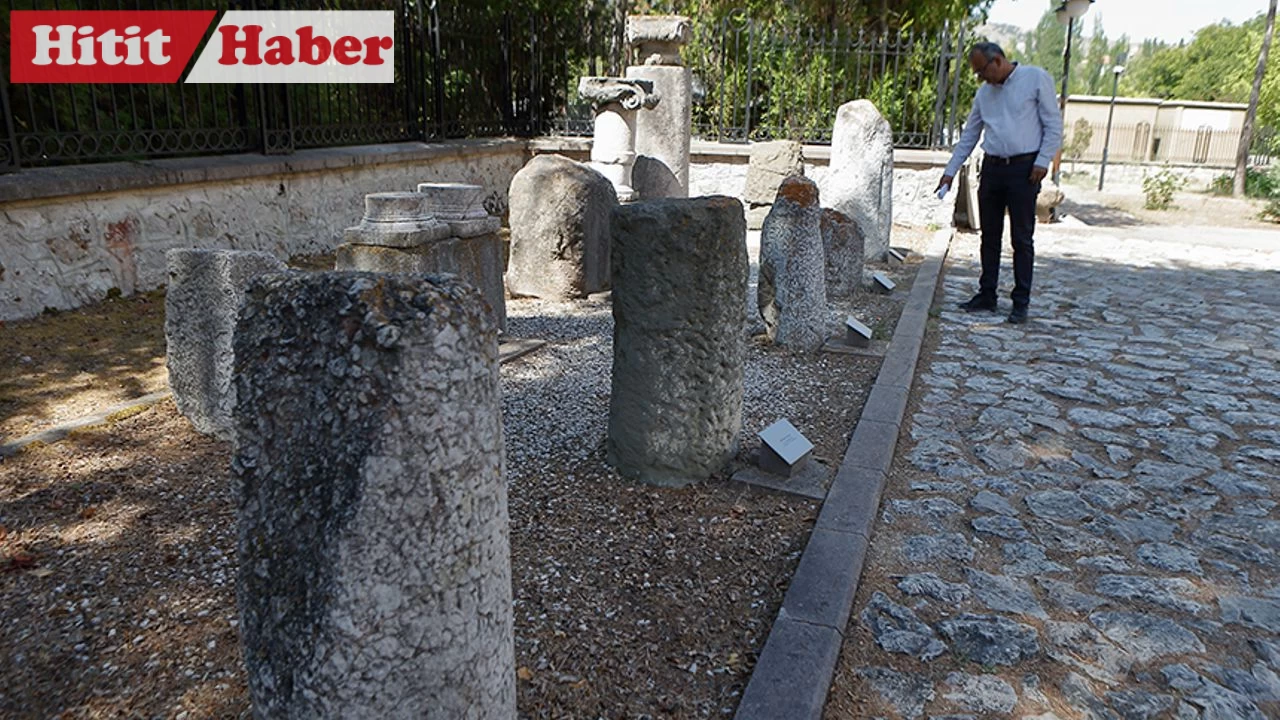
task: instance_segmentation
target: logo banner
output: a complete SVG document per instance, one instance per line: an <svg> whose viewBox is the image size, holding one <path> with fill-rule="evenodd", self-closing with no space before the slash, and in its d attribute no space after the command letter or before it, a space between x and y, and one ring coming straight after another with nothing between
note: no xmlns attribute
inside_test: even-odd
<svg viewBox="0 0 1280 720"><path fill-rule="evenodd" d="M224 15L187 78L187 83L312 83L329 84L394 82L394 11L228 11Z"/></svg>
<svg viewBox="0 0 1280 720"><path fill-rule="evenodd" d="M179 80L216 13L212 11L12 11L10 15L11 37L10 74L12 83L174 83Z"/></svg>

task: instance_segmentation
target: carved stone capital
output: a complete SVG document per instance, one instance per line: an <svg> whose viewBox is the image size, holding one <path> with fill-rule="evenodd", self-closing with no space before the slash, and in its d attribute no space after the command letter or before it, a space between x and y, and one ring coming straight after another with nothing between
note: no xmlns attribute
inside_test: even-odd
<svg viewBox="0 0 1280 720"><path fill-rule="evenodd" d="M627 21L626 38L628 46L638 49L638 63L644 65L672 65L679 66L683 64L680 55L680 47L689 43L692 37L692 25L689 17L670 15L660 16L629 16Z"/></svg>
<svg viewBox="0 0 1280 720"><path fill-rule="evenodd" d="M645 80L605 77L582 77L578 89L581 97L591 102L593 107L598 111L609 104L617 103L627 110L649 109L655 107L660 99L651 81Z"/></svg>

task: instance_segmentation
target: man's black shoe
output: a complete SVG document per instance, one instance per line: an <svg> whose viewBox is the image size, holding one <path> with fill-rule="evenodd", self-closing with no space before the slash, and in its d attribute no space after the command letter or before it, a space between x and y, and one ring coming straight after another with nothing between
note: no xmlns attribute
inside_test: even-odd
<svg viewBox="0 0 1280 720"><path fill-rule="evenodd" d="M959 303L958 307L966 312L995 311L997 308L996 300L979 294L975 296L968 301L963 303Z"/></svg>
<svg viewBox="0 0 1280 720"><path fill-rule="evenodd" d="M1007 323L1014 324L1023 324L1027 322L1028 316L1028 311L1026 307L1015 307L1011 311L1006 320Z"/></svg>

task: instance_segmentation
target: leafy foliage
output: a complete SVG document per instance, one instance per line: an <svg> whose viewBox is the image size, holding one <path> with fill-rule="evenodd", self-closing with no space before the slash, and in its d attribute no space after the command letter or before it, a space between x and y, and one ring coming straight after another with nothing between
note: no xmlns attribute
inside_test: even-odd
<svg viewBox="0 0 1280 720"><path fill-rule="evenodd" d="M1153 173L1144 173L1142 186L1145 197L1145 208L1152 210L1165 210L1173 206L1174 193L1186 184L1186 178L1168 168L1163 168Z"/></svg>
<svg viewBox="0 0 1280 720"><path fill-rule="evenodd" d="M1254 167L1249 167L1246 172L1245 193L1246 197L1265 199L1280 198L1280 167L1267 169ZM1234 175L1229 172L1218 176L1212 181L1210 189L1213 194L1228 196L1233 194Z"/></svg>

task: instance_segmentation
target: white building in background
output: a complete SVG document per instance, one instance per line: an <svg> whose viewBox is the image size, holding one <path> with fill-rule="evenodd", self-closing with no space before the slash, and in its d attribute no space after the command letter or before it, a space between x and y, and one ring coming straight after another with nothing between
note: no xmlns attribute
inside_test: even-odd
<svg viewBox="0 0 1280 720"><path fill-rule="evenodd" d="M1233 167L1247 105L1242 103L1227 103L1116 97L1108 162L1149 162L1197 165L1228 168ZM1105 138L1108 114L1112 101L1111 96L1070 95L1067 101L1063 161L1097 162L1101 159ZM1083 119L1090 125L1091 139L1078 158L1070 153L1077 122Z"/></svg>

